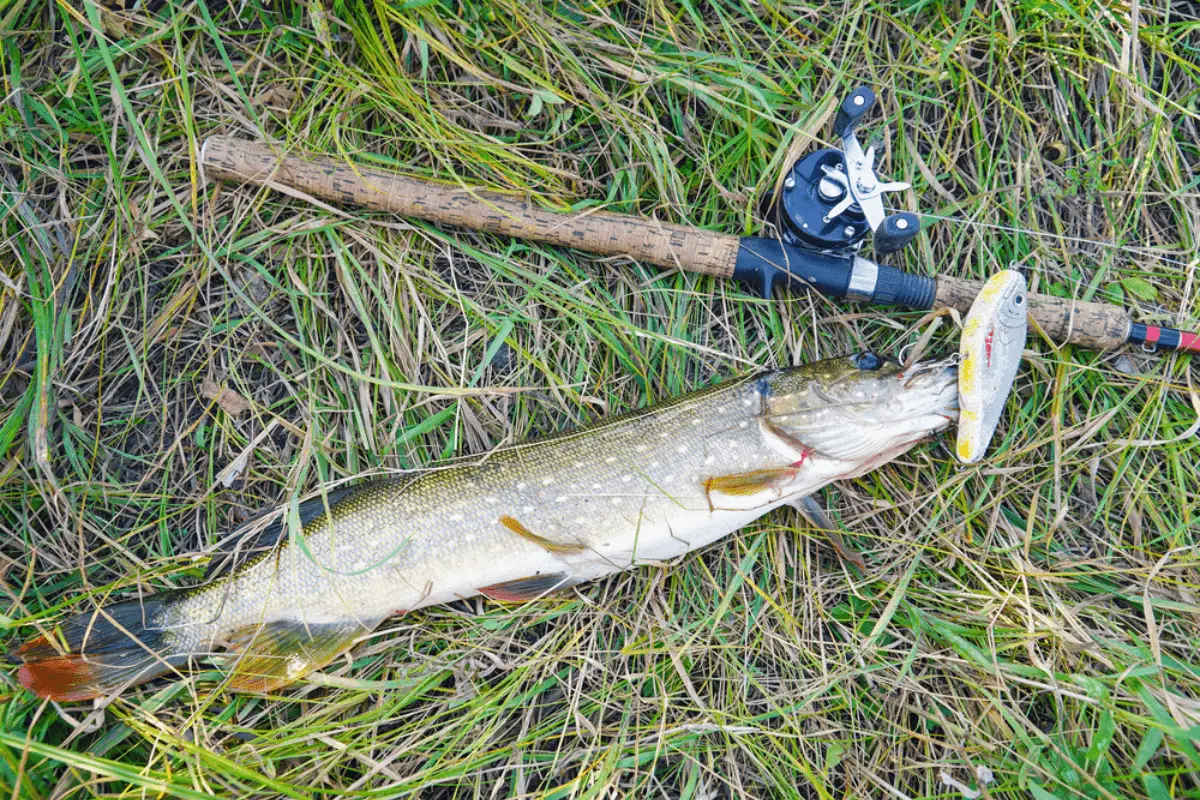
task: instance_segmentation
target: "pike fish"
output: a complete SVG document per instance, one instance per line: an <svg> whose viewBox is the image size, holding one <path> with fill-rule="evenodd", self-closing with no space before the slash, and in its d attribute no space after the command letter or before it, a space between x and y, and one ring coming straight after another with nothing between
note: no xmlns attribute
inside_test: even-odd
<svg viewBox="0 0 1200 800"><path fill-rule="evenodd" d="M504 602L526 601L639 565L656 564L708 545L784 504L795 503L835 480L857 477L895 458L952 423L957 417L956 367L949 361L924 361L906 369L869 352L738 379L570 432L496 450L481 459L330 492L301 505L299 534L281 535L271 548L197 587L98 605L51 627L15 650L19 683L39 695L64 702L109 695L203 659L216 660L232 689L262 692L293 682L328 663L391 615L477 595Z"/></svg>

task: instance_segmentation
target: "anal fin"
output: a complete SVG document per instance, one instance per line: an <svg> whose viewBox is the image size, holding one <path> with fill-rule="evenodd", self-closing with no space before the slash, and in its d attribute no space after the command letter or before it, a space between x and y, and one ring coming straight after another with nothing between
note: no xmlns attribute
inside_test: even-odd
<svg viewBox="0 0 1200 800"><path fill-rule="evenodd" d="M373 627L378 621L363 623L356 621L315 624L294 620L284 620L249 626L236 630L230 640L231 657L229 661L230 678L229 685L234 690L263 693L296 681L331 662L339 654L349 649L356 637Z"/></svg>
<svg viewBox="0 0 1200 800"><path fill-rule="evenodd" d="M504 602L523 602L542 598L552 591L573 585L577 582L566 573L558 572L551 572L516 579L478 588L478 592L492 600Z"/></svg>

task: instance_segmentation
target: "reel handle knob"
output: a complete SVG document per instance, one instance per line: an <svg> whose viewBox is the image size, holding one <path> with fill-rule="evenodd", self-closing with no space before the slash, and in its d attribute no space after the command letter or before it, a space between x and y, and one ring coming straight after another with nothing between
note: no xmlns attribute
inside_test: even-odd
<svg viewBox="0 0 1200 800"><path fill-rule="evenodd" d="M919 232L920 228L919 218L915 214L908 212L899 212L886 217L883 222L873 235L873 243L875 251L880 254L888 254L899 250L909 243Z"/></svg>
<svg viewBox="0 0 1200 800"><path fill-rule="evenodd" d="M873 107L877 97L870 88L864 86L857 89L846 98L838 109L834 124L834 131L840 137L844 138L852 134L863 118Z"/></svg>

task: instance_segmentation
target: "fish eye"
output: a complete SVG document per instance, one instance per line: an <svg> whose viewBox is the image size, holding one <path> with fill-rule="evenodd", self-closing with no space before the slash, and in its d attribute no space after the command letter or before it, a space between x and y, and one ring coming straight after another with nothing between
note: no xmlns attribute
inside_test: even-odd
<svg viewBox="0 0 1200 800"><path fill-rule="evenodd" d="M883 365L883 359L879 356L869 351L865 351L851 356L851 363L860 370L865 371L876 371Z"/></svg>

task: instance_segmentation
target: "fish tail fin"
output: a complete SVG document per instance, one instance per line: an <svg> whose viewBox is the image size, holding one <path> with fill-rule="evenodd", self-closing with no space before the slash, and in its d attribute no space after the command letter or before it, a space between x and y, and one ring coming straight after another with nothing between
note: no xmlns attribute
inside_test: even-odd
<svg viewBox="0 0 1200 800"><path fill-rule="evenodd" d="M51 633L31 639L9 653L12 660L22 663L16 676L22 685L42 697L58 701L84 700L102 696L132 685L148 681L187 661L190 654L181 646L183 637L169 625L167 612L180 593L168 593L104 605L92 611L78 614L56 627Z"/></svg>

